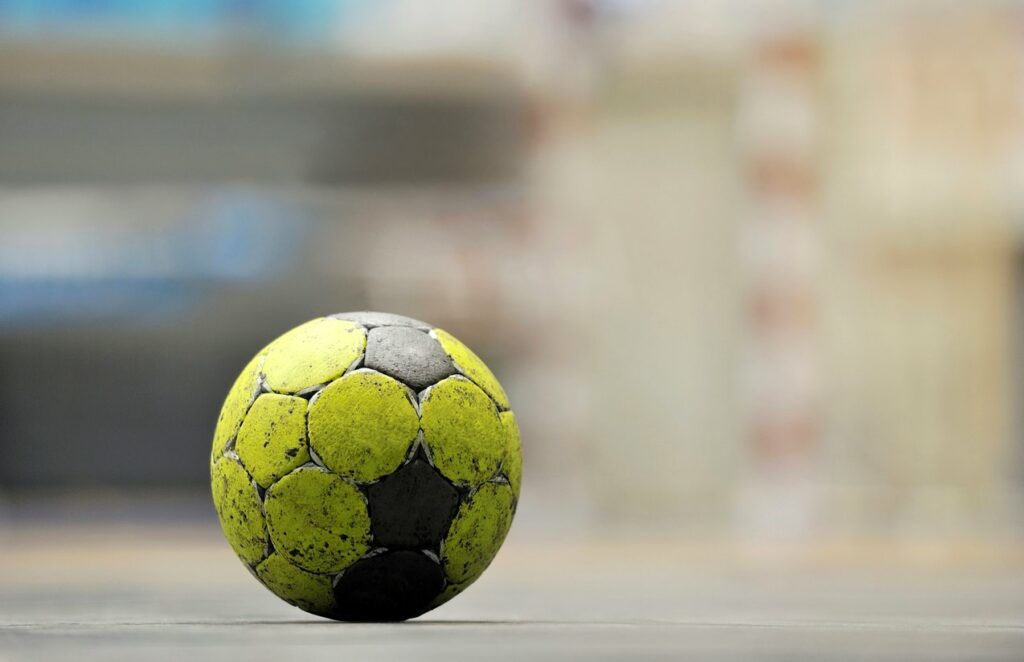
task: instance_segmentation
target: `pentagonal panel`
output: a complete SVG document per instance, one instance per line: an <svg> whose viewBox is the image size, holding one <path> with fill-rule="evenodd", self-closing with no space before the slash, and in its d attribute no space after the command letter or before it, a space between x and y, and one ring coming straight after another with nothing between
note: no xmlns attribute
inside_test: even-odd
<svg viewBox="0 0 1024 662"><path fill-rule="evenodd" d="M444 351L436 339L414 328L393 326L375 328L369 331L364 366L391 376L418 391L456 372L451 359Z"/></svg>
<svg viewBox="0 0 1024 662"><path fill-rule="evenodd" d="M331 318L356 322L368 329L383 326L402 326L415 328L428 331L432 328L430 324L408 317L389 313L369 311L356 311L354 312L340 313L328 316Z"/></svg>
<svg viewBox="0 0 1024 662"><path fill-rule="evenodd" d="M434 329L430 334L435 336L445 351L453 360L458 370L484 390L498 405L502 409L508 409L510 405L504 390L489 368L473 351L452 335L441 329Z"/></svg>
<svg viewBox="0 0 1024 662"><path fill-rule="evenodd" d="M419 419L406 387L390 377L374 371L361 369L331 383L320 392L309 408L308 421L310 446L323 463L334 472L360 482L370 482L394 471L402 463L416 437L419 427Z"/></svg>
<svg viewBox="0 0 1024 662"><path fill-rule="evenodd" d="M436 547L446 532L459 502L459 496L454 487L423 459L416 459L369 487L368 492L369 509L375 544L391 548L410 548L414 549Z"/></svg>
<svg viewBox="0 0 1024 662"><path fill-rule="evenodd" d="M497 553L510 527L514 511L514 499L511 487L505 483L487 483L469 497L460 507L443 543L441 560L447 577L453 584L463 584L476 579L486 568Z"/></svg>
<svg viewBox="0 0 1024 662"><path fill-rule="evenodd" d="M343 374L362 354L365 347L365 330L353 322L319 318L292 329L268 345L263 368L267 385L275 392L293 394L314 386L332 381Z"/></svg>
<svg viewBox="0 0 1024 662"><path fill-rule="evenodd" d="M256 399L246 416L238 433L235 448L241 462L261 487L265 488L289 472L310 461L306 433L306 416L307 400L298 397L275 394L263 394Z"/></svg>
<svg viewBox="0 0 1024 662"><path fill-rule="evenodd" d="M231 457L224 456L218 459L211 468L211 486L214 505L225 536L234 551L246 563L251 565L263 558L267 545L267 539L259 494L242 466Z"/></svg>
<svg viewBox="0 0 1024 662"><path fill-rule="evenodd" d="M276 550L302 569L316 573L338 572L369 550L370 522L364 498L355 487L335 475L317 467L304 467L290 473L268 489L265 500L267 527Z"/></svg>
<svg viewBox="0 0 1024 662"><path fill-rule="evenodd" d="M278 596L292 604L309 612L326 615L334 608L333 585L333 574L316 574L303 570L289 562L282 554L275 552L256 567L256 574L266 587Z"/></svg>
<svg viewBox="0 0 1024 662"><path fill-rule="evenodd" d="M431 602L442 589L444 580L442 570L436 562L420 552L408 551L391 551L360 560L347 570L337 581L334 588L335 604L334 617L350 621L400 621L420 615L428 609Z"/></svg>
<svg viewBox="0 0 1024 662"><path fill-rule="evenodd" d="M479 387L462 377L450 377L429 388L425 394L421 405L424 439L435 465L448 480L464 485L475 485L492 477L499 467L505 452L505 431L493 402Z"/></svg>

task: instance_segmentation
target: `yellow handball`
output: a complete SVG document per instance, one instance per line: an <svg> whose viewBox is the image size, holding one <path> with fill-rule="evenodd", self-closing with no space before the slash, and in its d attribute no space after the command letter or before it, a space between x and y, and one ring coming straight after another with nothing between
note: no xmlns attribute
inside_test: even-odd
<svg viewBox="0 0 1024 662"><path fill-rule="evenodd" d="M357 312L318 318L294 328L266 346L244 368L227 394L214 434L210 465L213 501L225 536L234 551L264 586L287 602L313 614L344 621L397 621L415 617L448 601L476 580L493 560L508 533L518 502L522 465L519 429L502 386L481 359L450 333L410 318L385 313Z"/></svg>

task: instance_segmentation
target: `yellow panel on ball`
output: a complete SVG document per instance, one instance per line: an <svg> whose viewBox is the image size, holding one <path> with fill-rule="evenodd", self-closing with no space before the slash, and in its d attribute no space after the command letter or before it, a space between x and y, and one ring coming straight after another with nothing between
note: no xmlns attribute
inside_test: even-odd
<svg viewBox="0 0 1024 662"><path fill-rule="evenodd" d="M235 449L241 462L261 487L265 488L292 470L310 461L306 433L306 415L307 401L299 397L265 393L256 399L246 416L238 433Z"/></svg>
<svg viewBox="0 0 1024 662"><path fill-rule="evenodd" d="M505 449L503 463L503 469L512 487L515 497L518 498L520 492L522 472L522 461L520 431L514 413L510 411L501 412L500 416L505 432Z"/></svg>
<svg viewBox="0 0 1024 662"><path fill-rule="evenodd" d="M364 498L357 488L336 475L317 467L308 467L295 470L274 484L267 492L265 502L267 529L278 553L283 554L295 565L313 573L328 573L342 570L369 550L370 532L370 520Z"/></svg>
<svg viewBox="0 0 1024 662"><path fill-rule="evenodd" d="M326 318L318 318L292 329L268 345L263 369L269 389L279 393L293 394L314 386L327 383L341 376L364 352L366 341L366 332L361 326L353 322Z"/></svg>
<svg viewBox="0 0 1024 662"><path fill-rule="evenodd" d="M420 425L419 418L407 388L392 378L372 370L358 370L331 383L318 394L309 409L308 419L310 446L326 467L339 474L360 482L371 482L397 469L408 453L416 437Z"/></svg>
<svg viewBox="0 0 1024 662"><path fill-rule="evenodd" d="M487 483L474 493L461 506L442 545L442 563L450 583L463 585L474 580L482 574L496 554L509 530L514 512L514 498L511 487L506 483Z"/></svg>
<svg viewBox="0 0 1024 662"><path fill-rule="evenodd" d="M268 589L278 596L292 604L312 613L328 614L334 606L334 599L332 587L332 575L311 573L292 564L281 553L273 553L256 567L256 574Z"/></svg>
<svg viewBox="0 0 1024 662"><path fill-rule="evenodd" d="M430 604L430 609L433 609L444 604L459 594L472 583L471 581L461 584L448 584L444 589Z"/></svg>
<svg viewBox="0 0 1024 662"><path fill-rule="evenodd" d="M260 390L259 382L260 372L264 359L263 355L256 355L244 368L233 384L225 399L216 425L211 455L211 462L219 457L224 451L229 441L236 435L248 409L256 398Z"/></svg>
<svg viewBox="0 0 1024 662"><path fill-rule="evenodd" d="M436 467L451 481L465 485L476 485L492 477L498 469L505 454L505 430L493 402L478 386L459 376L445 379L428 389L421 406L424 439Z"/></svg>
<svg viewBox="0 0 1024 662"><path fill-rule="evenodd" d="M459 371L483 389L498 405L502 409L508 409L510 405L506 393L497 379L484 362L470 349L456 338L444 330L437 328L430 332L439 342L446 353L451 357Z"/></svg>
<svg viewBox="0 0 1024 662"><path fill-rule="evenodd" d="M228 455L217 460L211 468L211 486L214 505L225 536L234 551L245 563L252 565L262 559L268 546L260 497L243 467Z"/></svg>

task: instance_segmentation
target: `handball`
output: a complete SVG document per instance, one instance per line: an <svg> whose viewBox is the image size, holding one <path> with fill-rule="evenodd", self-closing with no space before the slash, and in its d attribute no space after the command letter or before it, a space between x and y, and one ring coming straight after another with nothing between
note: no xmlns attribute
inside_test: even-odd
<svg viewBox="0 0 1024 662"><path fill-rule="evenodd" d="M476 580L492 561L507 534L517 506L521 479L520 433L505 392L490 370L471 350L446 331L403 316L358 311L319 318L300 325L271 342L246 365L226 396L215 430L210 465L213 502L225 536L235 553L261 584L283 600L310 613L343 621L397 621L416 617L448 601Z"/></svg>

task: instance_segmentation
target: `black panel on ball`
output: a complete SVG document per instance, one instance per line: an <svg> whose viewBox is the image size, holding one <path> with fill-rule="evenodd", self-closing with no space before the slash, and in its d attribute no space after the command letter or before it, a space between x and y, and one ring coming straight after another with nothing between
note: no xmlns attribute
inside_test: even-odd
<svg viewBox="0 0 1024 662"><path fill-rule="evenodd" d="M372 622L399 621L415 617L427 611L431 602L442 590L444 583L443 571L435 561L420 552L401 550L387 552L358 561L345 571L334 587L336 607L332 616L341 620Z"/></svg>
<svg viewBox="0 0 1024 662"><path fill-rule="evenodd" d="M459 503L459 495L455 488L424 460L418 458L369 487L367 491L372 530L376 544L384 547L416 549L436 547L445 535Z"/></svg>

